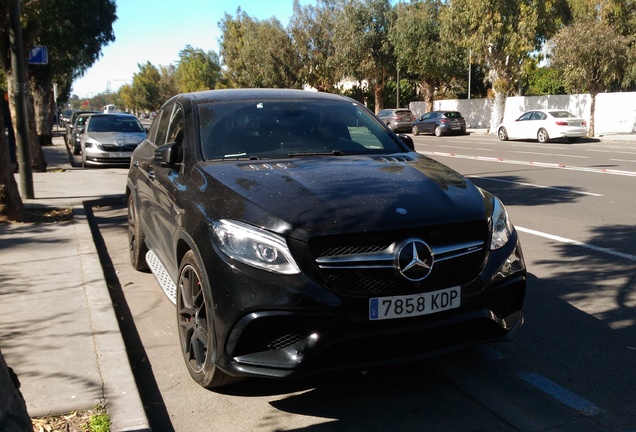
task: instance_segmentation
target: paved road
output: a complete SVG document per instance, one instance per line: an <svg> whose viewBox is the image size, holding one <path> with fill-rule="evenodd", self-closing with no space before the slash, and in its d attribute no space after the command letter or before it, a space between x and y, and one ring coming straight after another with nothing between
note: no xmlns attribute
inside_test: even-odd
<svg viewBox="0 0 636 432"><path fill-rule="evenodd" d="M254 379L218 394L198 387L187 374L179 351L174 309L150 274L134 272L128 262L125 209L118 203L93 209L101 237L104 263L147 408L153 431L220 430L256 431L293 430L331 431L404 430L468 431L561 430L636 431L636 409L632 395L635 384L634 359L636 352L634 249L636 244L633 223L635 178L626 174L601 172L610 165L619 171L636 171L634 162L609 161L613 159L636 160L636 147L615 149L593 142L573 145L553 144L537 149L534 142L499 143L494 137L474 135L463 137L414 137L418 149L472 177L476 183L501 195L521 232L524 249L531 273L527 304L527 324L511 343L493 345L406 367L338 375L317 381L294 383ZM590 160L575 157L590 154Z"/></svg>

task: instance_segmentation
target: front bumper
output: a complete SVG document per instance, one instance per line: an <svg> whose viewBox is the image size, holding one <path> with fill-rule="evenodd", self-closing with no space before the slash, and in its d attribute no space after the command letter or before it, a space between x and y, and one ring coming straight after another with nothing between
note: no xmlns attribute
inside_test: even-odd
<svg viewBox="0 0 636 432"><path fill-rule="evenodd" d="M522 254L515 235L511 242L499 251L491 252L486 264L477 278L462 286L462 304L460 308L418 317L373 321L368 320L368 297L360 296L344 297L326 289L302 275L287 278L287 282L278 286L270 285L277 277L265 278L244 273L236 266L225 268L224 272L231 272L231 280L219 273L214 276L218 286L224 286L224 300L214 304L220 321L217 325L217 366L230 375L280 378L305 377L337 370L355 369L417 361L437 355L480 344L511 339L518 331L524 320L522 311L526 286L526 272ZM228 307L227 294L241 289L242 294L229 302L233 305ZM258 304L260 298L271 299L269 305ZM213 289L213 298L219 298L221 294ZM255 298L253 303L246 297ZM257 293L266 293L261 298Z"/></svg>

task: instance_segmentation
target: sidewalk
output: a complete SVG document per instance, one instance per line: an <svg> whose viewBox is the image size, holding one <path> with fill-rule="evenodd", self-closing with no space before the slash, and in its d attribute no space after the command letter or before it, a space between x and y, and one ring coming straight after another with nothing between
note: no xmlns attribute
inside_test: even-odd
<svg viewBox="0 0 636 432"><path fill-rule="evenodd" d="M82 169L73 167L62 137L55 137L53 147L43 147L49 170L45 173L33 173L35 200L25 200L26 207L73 208L73 221L41 224L0 224L0 347L8 365L14 369L21 382L21 389L30 417L45 416L92 408L102 401L106 402L112 431L150 431L131 369L84 207L85 201L124 195L127 169Z"/></svg>

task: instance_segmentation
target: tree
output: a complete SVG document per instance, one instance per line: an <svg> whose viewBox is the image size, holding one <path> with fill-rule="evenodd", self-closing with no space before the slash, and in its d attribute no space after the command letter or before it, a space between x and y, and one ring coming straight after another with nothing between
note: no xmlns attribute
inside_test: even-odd
<svg viewBox="0 0 636 432"><path fill-rule="evenodd" d="M393 46L388 36L390 28L395 18L395 13L389 0L346 0L343 9L337 16L334 41L339 64L343 65L343 70L347 76L351 76L358 81L367 81L374 91L375 107L376 113L384 108L384 94L387 81L391 79L396 71Z"/></svg>
<svg viewBox="0 0 636 432"><path fill-rule="evenodd" d="M225 76L228 85L232 87L300 88L301 84L298 74L300 67L298 56L293 48L291 39L279 21L275 18L263 21L256 20L250 17L238 8L234 18L226 13L224 17L219 23L222 34L220 41L220 54L226 67Z"/></svg>
<svg viewBox="0 0 636 432"><path fill-rule="evenodd" d="M25 9L28 19L37 21L40 30L37 37L33 42L47 47L50 53L47 65L29 65L30 82L34 100L35 119L37 134L41 145L51 145L51 127L54 121L54 105L52 83L53 78L69 76L74 79L80 76L100 57L102 47L115 40L112 24L116 19L116 6L114 0L66 0L62 2L51 0L41 0L38 6ZM59 25L66 22L73 25Z"/></svg>
<svg viewBox="0 0 636 432"><path fill-rule="evenodd" d="M132 88L132 98L135 107L148 111L155 111L164 103L160 98L160 90L159 85L161 77L158 69L148 61L144 64L138 64L139 72L134 74Z"/></svg>
<svg viewBox="0 0 636 432"><path fill-rule="evenodd" d="M440 11L446 5L440 0L426 0L424 1L415 1L409 4L403 3L396 4L396 19L389 31L389 39L394 45L398 65L406 70L409 75L418 81L420 92L423 96L428 111L433 110L433 102L437 91L449 86L455 78L463 74L468 62L465 50L455 43L456 38L443 35L441 31Z"/></svg>
<svg viewBox="0 0 636 432"><path fill-rule="evenodd" d="M160 76L159 87L159 101L161 101L161 105L175 95L179 93L176 81L176 65L169 65L167 66L160 66L159 69Z"/></svg>
<svg viewBox="0 0 636 432"><path fill-rule="evenodd" d="M443 9L442 19L445 24L444 30L451 35L456 35L466 49L471 49L474 56L489 68L488 77L495 95L495 102L490 124L490 133L495 133L503 117L506 96L516 91L526 62L532 61L532 54L538 52L546 38L552 35L562 18L563 0L449 0L449 7Z"/></svg>
<svg viewBox="0 0 636 432"><path fill-rule="evenodd" d="M584 19L560 30L553 40L555 45L552 51L551 63L553 67L561 71L564 81L569 91L578 93L589 92L591 96L591 115L589 132L590 136L594 136L594 118L596 98L597 94L605 91L615 85L624 85L624 75L629 61L630 45L632 38L618 34L613 27L604 21Z"/></svg>
<svg viewBox="0 0 636 432"><path fill-rule="evenodd" d="M46 165L40 144L51 144L50 132L54 117L52 116L53 108L52 82L53 76L63 82L65 91L72 80L80 75L97 60L101 52L101 47L114 39L112 24L116 18L116 6L114 0L68 0L64 2L54 0L22 1L23 45L26 60L28 51L35 45L46 45L50 53L48 65L34 65L29 68L29 82L33 99L28 102L29 118L29 138L33 168L42 171L46 169ZM9 27L5 21L11 1L6 0L0 3L0 64L7 73L10 97L13 101L13 72L10 68L9 55Z"/></svg>
<svg viewBox="0 0 636 432"><path fill-rule="evenodd" d="M179 92L184 93L213 89L217 81L219 81L221 74L221 68L218 55L212 51L206 53L201 49L196 49L187 44L186 46L179 54L179 62L176 69L175 78L176 86Z"/></svg>
<svg viewBox="0 0 636 432"><path fill-rule="evenodd" d="M288 26L288 30L291 35L294 48L298 54L300 63L299 77L303 83L315 88L320 91L329 92L335 92L338 83L343 79L340 66L335 56L336 52L334 37L338 0L317 0L316 6L309 5L301 6L298 0L294 0L293 13Z"/></svg>

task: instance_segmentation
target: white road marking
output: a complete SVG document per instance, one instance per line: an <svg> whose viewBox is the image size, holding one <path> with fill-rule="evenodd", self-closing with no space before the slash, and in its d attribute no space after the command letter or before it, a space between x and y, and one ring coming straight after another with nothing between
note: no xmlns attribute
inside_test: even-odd
<svg viewBox="0 0 636 432"><path fill-rule="evenodd" d="M636 171L617 170L601 168L594 168L570 166L564 164L554 163L547 163L531 161L527 161L507 160L500 157L494 157L472 156L449 153L425 151L420 150L418 153L431 156L454 157L462 159L471 159L519 165L531 166L535 166L555 168L573 171L577 171L604 174L608 174L625 176L636 177Z"/></svg>
<svg viewBox="0 0 636 432"><path fill-rule="evenodd" d="M534 152L514 151L510 151L510 153L532 154L538 155L553 156L558 156L574 158L589 159L591 158L588 156L582 156L570 155L562 154L546 153Z"/></svg>
<svg viewBox="0 0 636 432"><path fill-rule="evenodd" d="M508 183L537 188L554 190L576 194L586 195L590 196L601 197L605 195L588 192L579 191L553 187L542 185L520 182L506 180L494 178L475 175L470 175L466 177L472 178L476 178L488 180L492 181Z"/></svg>
<svg viewBox="0 0 636 432"><path fill-rule="evenodd" d="M597 246L585 243L575 240L530 229L518 226L514 226L518 231L552 240L559 242L578 246L609 255L614 256L632 261L636 261L636 256L634 255L628 254L611 249Z"/></svg>

